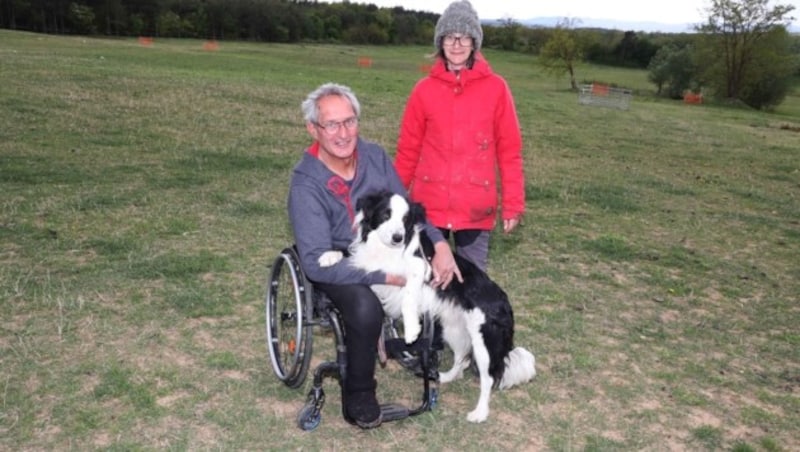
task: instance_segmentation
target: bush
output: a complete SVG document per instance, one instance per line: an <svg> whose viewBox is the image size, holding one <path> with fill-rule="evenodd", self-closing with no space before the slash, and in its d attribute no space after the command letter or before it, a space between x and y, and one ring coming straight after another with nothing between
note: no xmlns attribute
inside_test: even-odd
<svg viewBox="0 0 800 452"><path fill-rule="evenodd" d="M696 72L692 57L692 48L688 46L680 48L671 43L660 48L648 65L648 79L656 85L658 94L675 99L680 99L685 91L691 88Z"/></svg>

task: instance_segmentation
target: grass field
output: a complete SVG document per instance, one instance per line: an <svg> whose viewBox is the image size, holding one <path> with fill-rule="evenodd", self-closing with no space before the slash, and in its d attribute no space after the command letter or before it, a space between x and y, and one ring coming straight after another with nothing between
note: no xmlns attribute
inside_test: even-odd
<svg viewBox="0 0 800 452"><path fill-rule="evenodd" d="M515 310L516 342L537 354L539 376L529 384L494 394L489 422L475 426L464 419L478 396L477 380L467 378L441 388L440 403L433 412L364 432L341 419L337 383L328 380L323 422L315 432L301 432L294 424L308 387L292 391L274 378L264 344L263 297L269 262L292 240L284 208L290 170L309 141L298 106L307 93L322 82L335 81L353 86L363 104L362 135L393 152L403 104L430 49L222 43L217 52L204 51L200 40L158 40L149 48L132 40L49 36L0 31L0 450L316 450L793 451L800 450L800 99L798 90L773 114L655 99L644 72L585 66L577 74L581 81L602 80L635 90L629 111L579 105L567 82L544 75L529 56L488 51L488 59L514 90L525 142L527 212L523 226L511 236L494 235L489 273L507 290ZM415 398L422 385L402 369L379 370L381 400ZM315 359L332 357L329 337L316 337ZM374 58L371 69L355 65L361 55Z"/></svg>

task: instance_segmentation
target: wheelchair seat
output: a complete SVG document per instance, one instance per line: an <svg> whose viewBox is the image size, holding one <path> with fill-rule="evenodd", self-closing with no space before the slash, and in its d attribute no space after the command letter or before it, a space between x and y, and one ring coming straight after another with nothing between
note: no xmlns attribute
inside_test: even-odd
<svg viewBox="0 0 800 452"><path fill-rule="evenodd" d="M315 429L321 421L321 414L325 399L323 381L325 377L335 377L343 388L347 377L347 352L344 343L345 332L340 314L324 292L315 289L302 270L296 248L292 246L284 249L273 261L268 282L265 303L266 341L272 367L277 378L290 388L297 389L304 385L313 353L313 329L331 330L335 339L335 360L324 361L315 367L312 387L308 393L305 404L299 412L296 419L298 427L306 431ZM396 404L380 405L384 422L402 419L432 410L438 400L438 367L441 347L434 346L434 321L427 313L422 317L423 330L419 339L412 344L405 344L400 333L398 321L387 317L378 349L386 349L388 357L397 360L400 364L422 380L423 388L420 405L414 409ZM342 414L347 422L354 423L345 413L344 391L342 391Z"/></svg>

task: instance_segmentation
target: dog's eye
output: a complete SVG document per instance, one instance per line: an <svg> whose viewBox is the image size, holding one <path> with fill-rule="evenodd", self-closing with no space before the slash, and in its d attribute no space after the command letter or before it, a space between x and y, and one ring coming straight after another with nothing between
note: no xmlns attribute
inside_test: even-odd
<svg viewBox="0 0 800 452"><path fill-rule="evenodd" d="M385 211L382 216L382 221L384 221L384 222L390 219L391 217L391 212L389 211Z"/></svg>

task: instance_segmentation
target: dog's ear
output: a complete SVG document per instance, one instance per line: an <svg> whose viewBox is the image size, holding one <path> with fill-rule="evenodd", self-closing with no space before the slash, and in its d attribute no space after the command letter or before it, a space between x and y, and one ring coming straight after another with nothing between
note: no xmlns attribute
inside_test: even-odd
<svg viewBox="0 0 800 452"><path fill-rule="evenodd" d="M421 203L411 202L410 205L410 210L409 210L413 225L414 224L421 224L426 222L426 214L424 206Z"/></svg>
<svg viewBox="0 0 800 452"><path fill-rule="evenodd" d="M357 199L355 206L356 212L364 210L368 210L369 206L374 205L374 199L372 199L375 195L366 195Z"/></svg>
<svg viewBox="0 0 800 452"><path fill-rule="evenodd" d="M426 231L422 229L419 234L420 242L420 246L422 250L423 255L428 262L431 262L435 253L435 248L433 243Z"/></svg>
<svg viewBox="0 0 800 452"><path fill-rule="evenodd" d="M377 203L377 201L374 195L369 194L356 199L355 210L356 214L354 227L361 229L361 240L365 242L370 229L368 227L372 213Z"/></svg>

